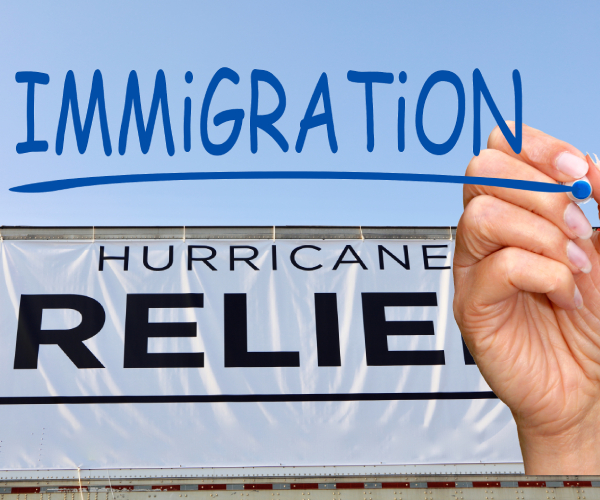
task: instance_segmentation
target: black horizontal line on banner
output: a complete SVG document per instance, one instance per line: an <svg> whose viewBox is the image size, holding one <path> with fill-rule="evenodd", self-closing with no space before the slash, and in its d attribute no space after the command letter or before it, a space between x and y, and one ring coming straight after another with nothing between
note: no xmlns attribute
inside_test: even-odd
<svg viewBox="0 0 600 500"><path fill-rule="evenodd" d="M427 400L460 400L483 399L498 399L492 391L477 391L475 392L433 392L397 393L357 393L335 394L261 394L239 395L148 395L126 396L50 396L0 397L0 405L41 405L64 404L94 404L163 403L247 403L270 402L333 402L356 401L404 401Z"/></svg>

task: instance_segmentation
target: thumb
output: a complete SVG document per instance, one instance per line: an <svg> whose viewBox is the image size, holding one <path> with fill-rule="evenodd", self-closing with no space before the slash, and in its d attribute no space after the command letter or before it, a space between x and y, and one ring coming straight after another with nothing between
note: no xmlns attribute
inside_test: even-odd
<svg viewBox="0 0 600 500"><path fill-rule="evenodd" d="M600 161L594 162L588 153L586 155L586 160L589 166L588 170L587 177L592 187L592 195L594 199L599 205L599 219L600 217ZM596 160L599 158L596 155Z"/></svg>

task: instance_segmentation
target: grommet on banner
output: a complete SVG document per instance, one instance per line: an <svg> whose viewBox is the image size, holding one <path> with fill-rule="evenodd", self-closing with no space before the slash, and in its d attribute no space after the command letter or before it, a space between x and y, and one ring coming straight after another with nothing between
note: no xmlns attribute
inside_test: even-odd
<svg viewBox="0 0 600 500"><path fill-rule="evenodd" d="M366 238L364 238L362 230L362 226L359 226L361 240L365 241L363 240Z"/></svg>

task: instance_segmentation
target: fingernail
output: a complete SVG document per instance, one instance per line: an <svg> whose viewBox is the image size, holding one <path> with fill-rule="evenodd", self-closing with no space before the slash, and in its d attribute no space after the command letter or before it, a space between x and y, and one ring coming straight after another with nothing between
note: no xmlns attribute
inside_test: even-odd
<svg viewBox="0 0 600 500"><path fill-rule="evenodd" d="M591 262L585 252L573 241L569 241L567 247L567 256L570 262L578 268L584 273L589 273L592 268Z"/></svg>
<svg viewBox="0 0 600 500"><path fill-rule="evenodd" d="M577 309L581 309L583 306L583 298L577 286L575 285L574 303Z"/></svg>
<svg viewBox="0 0 600 500"><path fill-rule="evenodd" d="M562 152L556 160L556 168L561 172L573 178L578 179L586 175L588 169L588 165L586 161L568 152Z"/></svg>
<svg viewBox="0 0 600 500"><path fill-rule="evenodd" d="M567 226L578 238L585 239L589 239L593 233L593 230L591 225L582 211L576 204L570 203L567 207L564 214L564 221Z"/></svg>

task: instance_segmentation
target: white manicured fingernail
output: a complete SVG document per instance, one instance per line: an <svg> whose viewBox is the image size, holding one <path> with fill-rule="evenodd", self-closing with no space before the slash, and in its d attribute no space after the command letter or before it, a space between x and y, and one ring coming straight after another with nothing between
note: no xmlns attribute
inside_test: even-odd
<svg viewBox="0 0 600 500"><path fill-rule="evenodd" d="M578 268L584 273L589 273L592 268L591 262L585 252L573 241L569 241L567 247L567 256L570 262Z"/></svg>
<svg viewBox="0 0 600 500"><path fill-rule="evenodd" d="M564 220L567 227L579 238L584 239L588 239L593 235L593 230L591 225L582 211L576 204L570 203L567 207L564 214Z"/></svg>
<svg viewBox="0 0 600 500"><path fill-rule="evenodd" d="M577 286L575 285L574 303L577 309L579 309L583 308L583 298Z"/></svg>
<svg viewBox="0 0 600 500"><path fill-rule="evenodd" d="M586 175L588 169L588 165L586 161L568 152L562 152L556 160L556 168L561 172L573 178L578 179Z"/></svg>

